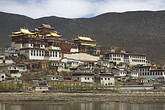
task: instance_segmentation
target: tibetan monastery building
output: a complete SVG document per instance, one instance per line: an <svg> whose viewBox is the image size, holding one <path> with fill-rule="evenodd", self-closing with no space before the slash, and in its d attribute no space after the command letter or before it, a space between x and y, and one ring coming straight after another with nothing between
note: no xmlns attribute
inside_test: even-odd
<svg viewBox="0 0 165 110"><path fill-rule="evenodd" d="M28 29L23 29L25 28L20 29L18 32L12 32L11 38L12 36L12 41L11 46L16 48L16 49L20 55L23 55L32 60L53 60L57 61L61 59L62 57L62 53L78 52L78 47L72 42L62 39L62 35L59 35L55 30L54 32L54 28L49 25L45 24L42 24L40 27L36 28L30 32Z"/></svg>
<svg viewBox="0 0 165 110"><path fill-rule="evenodd" d="M77 44L79 51L79 52L83 52L91 54L96 54L97 52L96 44L96 40L92 40L90 37L78 36L78 37L74 39L74 43Z"/></svg>

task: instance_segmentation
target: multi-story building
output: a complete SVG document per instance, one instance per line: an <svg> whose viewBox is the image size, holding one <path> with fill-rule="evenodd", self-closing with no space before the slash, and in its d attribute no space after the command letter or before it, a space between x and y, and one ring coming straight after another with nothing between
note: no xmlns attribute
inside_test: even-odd
<svg viewBox="0 0 165 110"><path fill-rule="evenodd" d="M75 45L71 42L68 41L61 38L63 36L59 35L55 30L54 32L54 28L49 25L43 24L40 27L36 28L31 32L27 29L19 29L21 30L17 32L13 32L11 36L12 37L12 41L11 46L16 48L16 49L20 55L23 55L27 57L28 59L33 60L50 60L57 61L61 59L62 57L62 52L78 52L78 50L77 45Z"/></svg>
<svg viewBox="0 0 165 110"><path fill-rule="evenodd" d="M72 78L73 81L79 81L83 83L94 83L94 73L90 72L87 72L83 71L81 72L77 72L73 73Z"/></svg>
<svg viewBox="0 0 165 110"><path fill-rule="evenodd" d="M94 54L98 53L95 40L93 40L89 37L79 36L78 37L74 39L74 43L77 44L79 51L80 52L85 52L90 54Z"/></svg>
<svg viewBox="0 0 165 110"><path fill-rule="evenodd" d="M105 85L114 85L115 83L115 81L114 74L106 73L101 73L103 74L99 74L100 80L100 84Z"/></svg>
<svg viewBox="0 0 165 110"><path fill-rule="evenodd" d="M131 66L138 65L142 65L146 66L146 55L141 54L129 53L120 53L122 52L118 53L110 52L112 53L107 53L103 55L104 59L109 59L107 60L117 63L115 64L125 63Z"/></svg>
<svg viewBox="0 0 165 110"><path fill-rule="evenodd" d="M144 80L158 79L161 78L165 79L165 70L164 69L160 67L146 66L143 66L139 67L139 77L144 78Z"/></svg>

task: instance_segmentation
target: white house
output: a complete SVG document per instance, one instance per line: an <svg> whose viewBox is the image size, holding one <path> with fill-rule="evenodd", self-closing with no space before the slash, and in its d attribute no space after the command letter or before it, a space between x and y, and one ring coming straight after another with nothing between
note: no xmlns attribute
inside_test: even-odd
<svg viewBox="0 0 165 110"><path fill-rule="evenodd" d="M136 70L131 70L130 73L132 78L136 78L139 77L139 71L135 69Z"/></svg>
<svg viewBox="0 0 165 110"><path fill-rule="evenodd" d="M21 73L22 72L27 71L27 70L26 66L21 67L19 64L19 66L15 65L10 65L12 66L7 66L4 71L5 72L7 76L14 78L18 78L22 76Z"/></svg>
<svg viewBox="0 0 165 110"><path fill-rule="evenodd" d="M47 75L46 77L46 81L58 81L62 79L62 76L58 75Z"/></svg>
<svg viewBox="0 0 165 110"><path fill-rule="evenodd" d="M18 55L15 47L7 47L9 48L5 48L5 50L4 55L10 57L8 56L13 56L17 57Z"/></svg>
<svg viewBox="0 0 165 110"><path fill-rule="evenodd" d="M14 63L14 61L13 60L8 58L4 55L0 55L0 65L10 65Z"/></svg>
<svg viewBox="0 0 165 110"><path fill-rule="evenodd" d="M1 72L0 73L0 81L5 81L6 77L6 74Z"/></svg>
<svg viewBox="0 0 165 110"><path fill-rule="evenodd" d="M15 66L18 71L19 69L19 72L24 72L28 70L26 65L24 64L15 64L17 65L13 65L9 67Z"/></svg>
<svg viewBox="0 0 165 110"><path fill-rule="evenodd" d="M37 92L42 92L49 91L49 87L47 83L47 81L43 81L33 80L32 82L32 86L31 84L33 90Z"/></svg>
<svg viewBox="0 0 165 110"><path fill-rule="evenodd" d="M94 83L94 73L90 72L86 72L84 71L82 72L76 72L72 74L72 80L75 81L79 81L83 83Z"/></svg>
<svg viewBox="0 0 165 110"><path fill-rule="evenodd" d="M116 62L116 64L123 63L129 64L131 66L140 65L144 65L145 67L146 63L146 55L141 54L129 53L107 53L105 54L104 55L104 59L106 59L113 62Z"/></svg>
<svg viewBox="0 0 165 110"><path fill-rule="evenodd" d="M103 59L100 58L97 62L97 64L98 64L102 66L108 67L108 68L112 67L112 65L109 60Z"/></svg>
<svg viewBox="0 0 165 110"><path fill-rule="evenodd" d="M115 79L113 74L107 73L101 73L103 74L99 74L100 78L100 83L103 85L114 85L115 83Z"/></svg>
<svg viewBox="0 0 165 110"><path fill-rule="evenodd" d="M65 63L60 61L52 61L50 64L51 68L53 69L57 69L58 72L64 71L68 71L69 70L65 68Z"/></svg>
<svg viewBox="0 0 165 110"><path fill-rule="evenodd" d="M66 64L65 65L65 66L71 69L75 69L76 68L81 64L84 63L78 60L76 60L64 58L60 61Z"/></svg>
<svg viewBox="0 0 165 110"><path fill-rule="evenodd" d="M160 78L164 78L165 80L165 70L161 68L149 66L143 66L139 67L139 77L143 78L147 80L156 79Z"/></svg>
<svg viewBox="0 0 165 110"><path fill-rule="evenodd" d="M57 69L58 72L64 71L68 71L77 70L77 68L80 64L84 63L83 62L76 60L64 58L62 60L58 61L51 61L50 65L51 67L52 68Z"/></svg>
<svg viewBox="0 0 165 110"><path fill-rule="evenodd" d="M28 70L26 65L24 64L14 64L16 65L11 65L6 67L5 69L8 70L18 70L20 72L24 72Z"/></svg>
<svg viewBox="0 0 165 110"><path fill-rule="evenodd" d="M146 57L146 55L140 54L128 53L129 57L129 61L130 65L141 65L146 66L147 62Z"/></svg>
<svg viewBox="0 0 165 110"><path fill-rule="evenodd" d="M31 48L33 49L29 48L31 49L22 48L24 49L20 49L20 54L26 56L28 59L33 60L46 60L57 61L61 60L62 56L62 55L61 51L57 50L46 50L41 48L39 49Z"/></svg>
<svg viewBox="0 0 165 110"><path fill-rule="evenodd" d="M7 76L8 76L12 78L18 78L22 76L20 72L17 70L7 70L9 71L5 72Z"/></svg>
<svg viewBox="0 0 165 110"><path fill-rule="evenodd" d="M123 69L125 68L120 68L119 71L119 76L121 76L122 77L127 75L127 70Z"/></svg>

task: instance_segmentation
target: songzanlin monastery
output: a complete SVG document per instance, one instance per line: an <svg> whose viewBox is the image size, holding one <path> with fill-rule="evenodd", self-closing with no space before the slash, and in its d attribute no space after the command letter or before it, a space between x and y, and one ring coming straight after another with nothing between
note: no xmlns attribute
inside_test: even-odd
<svg viewBox="0 0 165 110"><path fill-rule="evenodd" d="M28 29L24 29L24 28L21 29L17 32L13 32L11 36L12 37L12 41L11 46L15 48L18 52L20 55L24 55L25 56L31 60L52 60L56 61L61 60L62 56L63 58L63 53L72 54L70 53L84 52L92 54L96 53L96 45L95 41L88 37L79 36L72 41L64 40L62 37L62 35L59 35L55 30L54 32L54 28L49 25L45 24L42 24L40 27L36 28L30 32Z"/></svg>
<svg viewBox="0 0 165 110"><path fill-rule="evenodd" d="M119 50L115 48L111 48L111 51L102 53L101 48L96 45L96 41L91 39L90 37L79 36L71 41L66 40L62 38L62 35L59 35L54 29L54 28L49 25L43 23L40 27L36 28L30 32L28 29L24 29L24 28L21 29L17 32L13 32L11 36L12 37L12 41L11 46L15 48L18 53L18 54L26 56L28 59L33 60L43 60L58 61L65 57L69 57L71 59L81 60L82 59L88 61L88 60L92 61L96 61L99 59L99 55L102 54L103 58L112 62L116 62L117 64L122 63L126 63L129 65L143 65L145 66L147 61L146 59L146 55L141 54L129 53L128 53L124 50ZM90 55L90 60L89 58Z"/></svg>

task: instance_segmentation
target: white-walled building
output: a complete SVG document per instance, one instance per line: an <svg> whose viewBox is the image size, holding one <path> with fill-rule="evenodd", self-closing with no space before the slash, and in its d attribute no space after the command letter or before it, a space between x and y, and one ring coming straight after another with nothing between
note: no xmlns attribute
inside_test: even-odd
<svg viewBox="0 0 165 110"><path fill-rule="evenodd" d="M139 77L143 78L147 80L156 79L160 78L164 78L165 80L165 70L161 68L154 67L150 66L142 66L140 67L139 68Z"/></svg>
<svg viewBox="0 0 165 110"><path fill-rule="evenodd" d="M43 81L33 80L31 85L33 90L37 92L42 92L49 91L49 87L47 83L47 81Z"/></svg>
<svg viewBox="0 0 165 110"><path fill-rule="evenodd" d="M8 59L5 55L0 55L0 65L9 65L14 64L14 61L12 59Z"/></svg>
<svg viewBox="0 0 165 110"><path fill-rule="evenodd" d="M138 78L139 76L139 71L137 70L131 70L130 73L131 77L134 78Z"/></svg>
<svg viewBox="0 0 165 110"><path fill-rule="evenodd" d="M146 61L147 63L146 56L147 55L139 54L131 54L133 53L129 54L129 61L130 65L141 65L146 66Z"/></svg>
<svg viewBox="0 0 165 110"><path fill-rule="evenodd" d="M97 62L97 64L105 67L112 68L112 63L108 60L102 59L100 58Z"/></svg>
<svg viewBox="0 0 165 110"><path fill-rule="evenodd" d="M18 70L19 72L23 72L27 71L27 66L24 64L14 64L16 65L11 65L6 67L5 70L5 71L12 70Z"/></svg>
<svg viewBox="0 0 165 110"><path fill-rule="evenodd" d="M18 54L15 47L7 47L6 49L5 47L4 55L8 57L10 56L14 56L17 57L18 55Z"/></svg>
<svg viewBox="0 0 165 110"><path fill-rule="evenodd" d="M61 60L62 56L62 52L70 53L74 52L78 52L78 46L73 43L68 41L61 38L62 36L63 35L59 35L55 30L54 32L54 28L49 25L45 24L42 24L40 27L36 28L32 31L31 32L27 29L22 28L17 32L12 32L11 38L12 36L11 46L15 48L19 55L23 55L27 58L31 60L44 60L57 61Z"/></svg>
<svg viewBox="0 0 165 110"><path fill-rule="evenodd" d="M127 75L127 70L124 68L120 68L119 71L119 76L123 77Z"/></svg>
<svg viewBox="0 0 165 110"><path fill-rule="evenodd" d="M9 71L5 71L6 75L9 77L14 78L18 78L22 76L20 72L17 70L7 70Z"/></svg>
<svg viewBox="0 0 165 110"><path fill-rule="evenodd" d="M0 72L0 81L5 81L6 77L6 74L2 72Z"/></svg>
<svg viewBox="0 0 165 110"><path fill-rule="evenodd" d="M104 54L104 59L106 59L113 62L116 62L116 64L123 63L125 63L131 66L139 65L143 65L146 66L146 55L141 54L127 53L106 53L108 54Z"/></svg>
<svg viewBox="0 0 165 110"><path fill-rule="evenodd" d="M22 64L14 64L16 65L12 65L5 67L4 72L5 72L7 76L14 78L18 78L22 76L21 73L22 72L28 71L27 70L27 69L26 65Z"/></svg>
<svg viewBox="0 0 165 110"><path fill-rule="evenodd" d="M71 69L75 69L76 68L81 64L84 63L78 60L76 60L65 58L64 58L60 61L65 64L65 66Z"/></svg>
<svg viewBox="0 0 165 110"><path fill-rule="evenodd" d="M73 73L72 78L73 81L79 81L83 83L94 83L94 73L88 72L75 72L77 73Z"/></svg>
<svg viewBox="0 0 165 110"><path fill-rule="evenodd" d="M66 67L64 62L58 61L53 61L50 63L50 67L53 69L55 69L59 72L64 71L69 71Z"/></svg>
<svg viewBox="0 0 165 110"><path fill-rule="evenodd" d="M103 74L99 74L100 78L100 84L105 85L114 85L115 83L115 79L113 74L107 73L101 73Z"/></svg>
<svg viewBox="0 0 165 110"><path fill-rule="evenodd" d="M58 75L47 75L46 77L46 81L57 81L62 80L62 76Z"/></svg>
<svg viewBox="0 0 165 110"><path fill-rule="evenodd" d="M57 50L50 50L40 49L36 49L32 48L34 49L20 49L20 54L26 56L28 59L33 60L46 60L57 61L61 60L62 56L62 52Z"/></svg>

